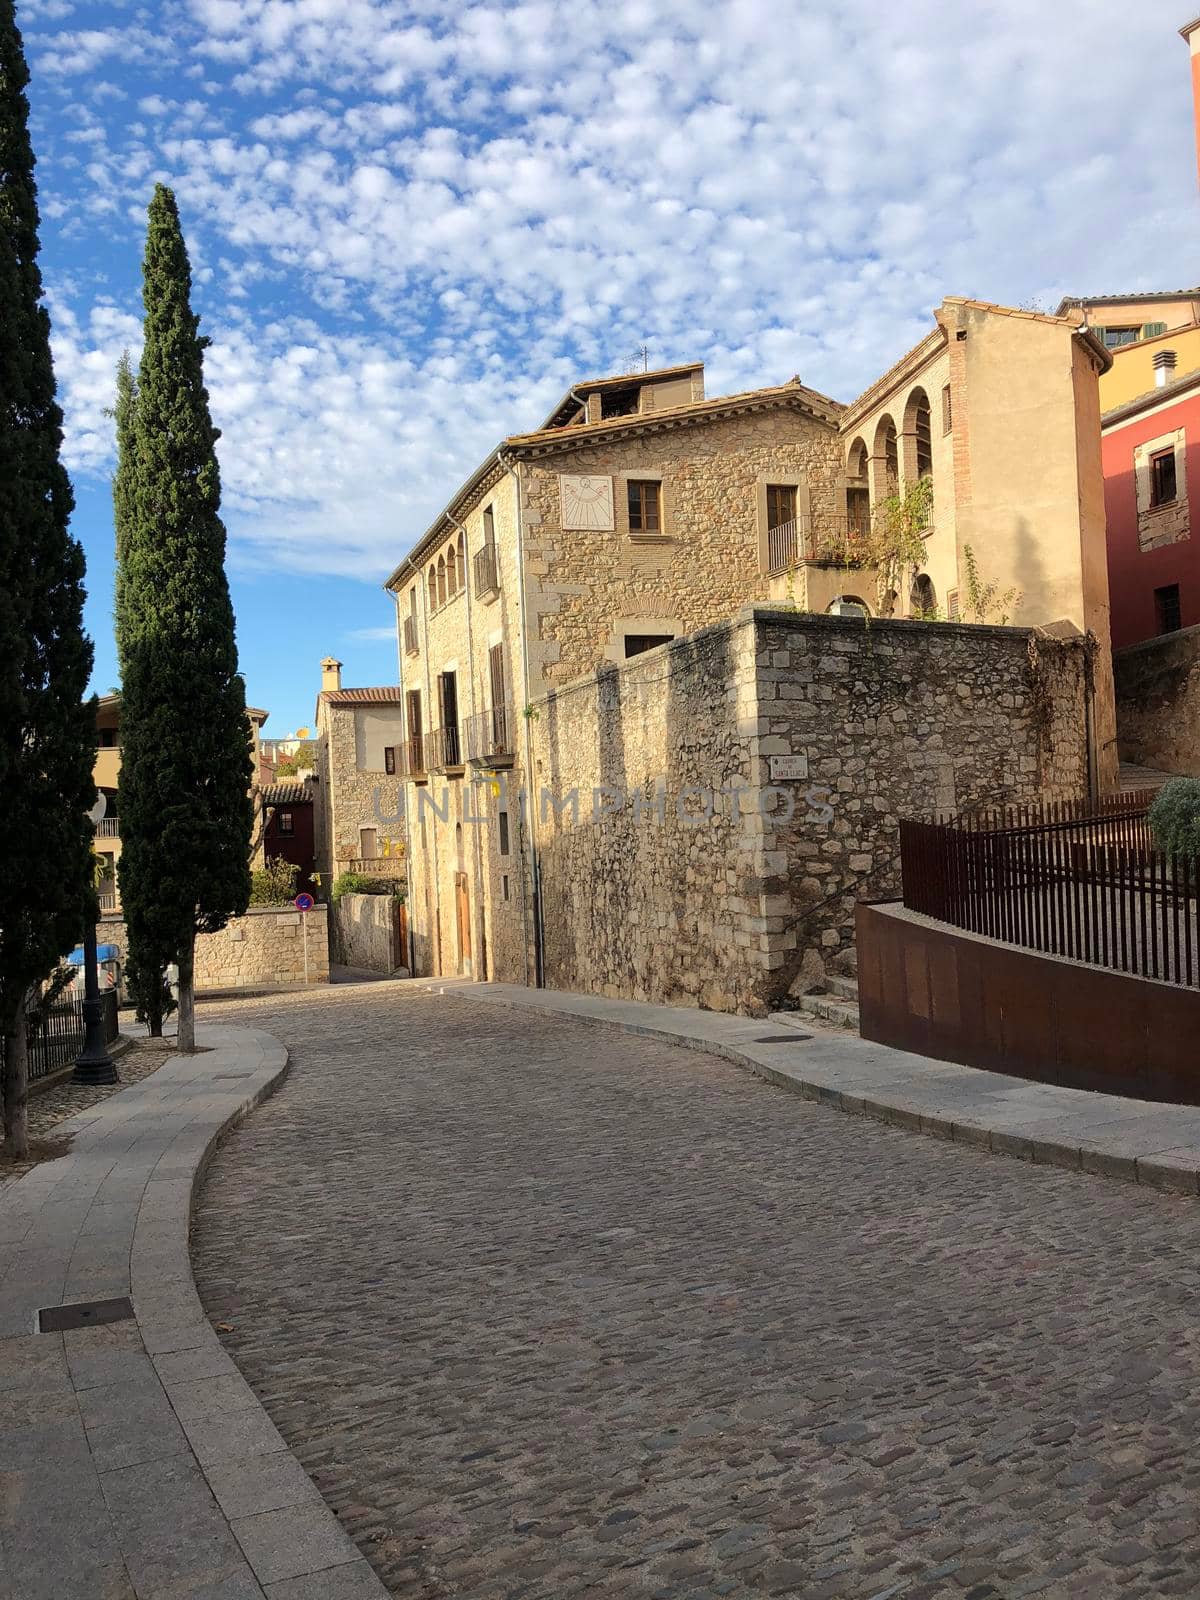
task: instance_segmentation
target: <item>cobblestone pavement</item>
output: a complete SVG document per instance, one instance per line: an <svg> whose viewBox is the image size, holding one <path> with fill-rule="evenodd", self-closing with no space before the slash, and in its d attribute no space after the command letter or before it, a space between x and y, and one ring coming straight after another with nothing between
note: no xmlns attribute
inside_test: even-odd
<svg viewBox="0 0 1200 1600"><path fill-rule="evenodd" d="M589 1595L897 1599L1200 1594L1200 1211L1197 1202L1018 1162L847 1117L765 1085L721 1060L603 1028L385 985L203 1008L205 1015L269 1027L294 1053L291 1078L222 1148L207 1177L193 1249L204 1304L274 1420L395 1595L533 1600Z"/></svg>

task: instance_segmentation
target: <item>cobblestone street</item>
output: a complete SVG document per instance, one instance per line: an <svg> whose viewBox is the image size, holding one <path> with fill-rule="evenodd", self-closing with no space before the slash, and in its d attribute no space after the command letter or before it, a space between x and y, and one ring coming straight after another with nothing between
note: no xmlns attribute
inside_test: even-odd
<svg viewBox="0 0 1200 1600"><path fill-rule="evenodd" d="M723 1060L596 1026L382 984L203 1006L199 1021L235 1020L271 1030L293 1053L290 1078L218 1151L202 1191L192 1249L203 1304L272 1418L394 1594L407 1597L554 1600L586 1595L894 1600L1197 1595L1200 1590L1200 1206L1194 1201L994 1156L843 1115L766 1085Z"/></svg>

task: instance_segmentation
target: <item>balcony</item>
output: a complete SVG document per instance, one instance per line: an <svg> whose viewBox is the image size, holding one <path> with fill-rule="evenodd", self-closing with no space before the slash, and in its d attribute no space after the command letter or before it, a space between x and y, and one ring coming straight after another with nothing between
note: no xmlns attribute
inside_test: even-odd
<svg viewBox="0 0 1200 1600"><path fill-rule="evenodd" d="M97 896L100 912L105 913L111 913L117 910L117 897L115 889L99 889Z"/></svg>
<svg viewBox="0 0 1200 1600"><path fill-rule="evenodd" d="M99 838L120 838L119 818L115 816L104 816L95 827L95 836Z"/></svg>
<svg viewBox="0 0 1200 1600"><path fill-rule="evenodd" d="M345 870L370 877L403 880L407 875L405 862L403 854L395 854L384 857L380 856L350 859L345 864Z"/></svg>
<svg viewBox="0 0 1200 1600"><path fill-rule="evenodd" d="M427 771L432 772L443 772L461 770L463 766L460 730L457 725L450 725L432 731L424 736Z"/></svg>
<svg viewBox="0 0 1200 1600"><path fill-rule="evenodd" d="M463 747L466 761L473 765L492 766L511 765L514 758L515 736L515 719L511 706L497 706L466 719L463 726Z"/></svg>
<svg viewBox="0 0 1200 1600"><path fill-rule="evenodd" d="M490 598L499 593L497 553L494 543L487 543L474 555L474 589L476 597L481 600Z"/></svg>
<svg viewBox="0 0 1200 1600"><path fill-rule="evenodd" d="M420 733L405 740L400 747L399 763L400 775L410 779L419 779L424 777L427 771L425 745L425 736Z"/></svg>
<svg viewBox="0 0 1200 1600"><path fill-rule="evenodd" d="M768 576L782 575L803 562L815 562L847 568L861 567L865 564L870 535L869 527L859 518L821 516L810 522L806 519L795 519L768 530Z"/></svg>
<svg viewBox="0 0 1200 1600"><path fill-rule="evenodd" d="M403 619L403 637L405 653L410 656L417 655L419 651L417 623L416 617L411 615Z"/></svg>

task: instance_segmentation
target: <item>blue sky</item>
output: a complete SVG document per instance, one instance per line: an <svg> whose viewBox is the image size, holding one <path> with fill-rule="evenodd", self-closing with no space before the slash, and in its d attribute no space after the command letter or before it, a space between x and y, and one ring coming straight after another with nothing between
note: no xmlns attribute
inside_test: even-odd
<svg viewBox="0 0 1200 1600"><path fill-rule="evenodd" d="M504 434L533 426L574 378L624 370L643 343L654 365L703 358L710 394L800 377L820 390L848 400L930 328L929 311L946 292L1052 309L1061 294L1171 287L1200 281L1200 232L1183 12L1161 0L1073 3L846 0L820 8L792 0L576 0L571 6L400 0L169 0L157 5L18 0L30 63L47 281L80 535L87 549L99 689L113 685L110 407L116 358L139 347L139 269L146 203L156 179L175 186L191 251L223 474L230 572L249 699L271 711L267 732L281 737L311 718L320 656L339 655L350 683L396 681L391 607L379 584L461 480Z"/></svg>

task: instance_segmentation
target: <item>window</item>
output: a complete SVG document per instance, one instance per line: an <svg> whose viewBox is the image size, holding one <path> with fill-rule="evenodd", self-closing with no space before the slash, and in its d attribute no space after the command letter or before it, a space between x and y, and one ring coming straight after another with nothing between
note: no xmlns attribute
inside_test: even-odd
<svg viewBox="0 0 1200 1600"><path fill-rule="evenodd" d="M1175 501L1177 492L1175 452L1172 447L1153 454L1150 459L1151 498L1150 502L1152 507L1169 504Z"/></svg>
<svg viewBox="0 0 1200 1600"><path fill-rule="evenodd" d="M508 874L503 874L501 879L502 897L503 901L507 902L510 898L510 880Z"/></svg>
<svg viewBox="0 0 1200 1600"><path fill-rule="evenodd" d="M439 556L436 572L436 586L437 602L439 606L445 604L447 599L447 581L446 564L444 556Z"/></svg>
<svg viewBox="0 0 1200 1600"><path fill-rule="evenodd" d="M674 638L673 634L661 635L626 635L624 642L624 652L626 660L641 653L671 642Z"/></svg>
<svg viewBox="0 0 1200 1600"><path fill-rule="evenodd" d="M944 435L952 432L953 422L951 385L945 384L942 390L942 421Z"/></svg>
<svg viewBox="0 0 1200 1600"><path fill-rule="evenodd" d="M629 527L631 533L657 534L661 532L661 486L659 482L646 480L628 480L628 493Z"/></svg>
<svg viewBox="0 0 1200 1600"><path fill-rule="evenodd" d="M98 732L98 748L118 748L118 741L117 730L110 728L100 728Z"/></svg>
<svg viewBox="0 0 1200 1600"><path fill-rule="evenodd" d="M1161 635L1179 630L1181 626L1181 606L1179 584L1174 584L1156 589L1154 593L1158 630Z"/></svg>
<svg viewBox="0 0 1200 1600"><path fill-rule="evenodd" d="M493 507L489 504L482 513L484 541L486 545L493 545L495 541L494 514Z"/></svg>
<svg viewBox="0 0 1200 1600"><path fill-rule="evenodd" d="M439 696L443 741L441 757L445 766L456 767L461 763L459 740L456 672L450 671L438 674Z"/></svg>
<svg viewBox="0 0 1200 1600"><path fill-rule="evenodd" d="M771 530L794 522L797 514L797 492L795 486L773 485L769 483L766 487L767 511L767 528Z"/></svg>
<svg viewBox="0 0 1200 1600"><path fill-rule="evenodd" d="M601 420L637 414L639 409L640 385L631 386L604 391L601 395Z"/></svg>
<svg viewBox="0 0 1200 1600"><path fill-rule="evenodd" d="M294 835L294 814L290 811L282 811L278 813L278 830L281 835Z"/></svg>
<svg viewBox="0 0 1200 1600"><path fill-rule="evenodd" d="M376 830L372 827L359 829L360 858L365 860L374 859L376 855Z"/></svg>
<svg viewBox="0 0 1200 1600"><path fill-rule="evenodd" d="M509 815L507 810L499 810L498 815L498 847L500 856L508 856L510 852L510 842Z"/></svg>
<svg viewBox="0 0 1200 1600"><path fill-rule="evenodd" d="M946 598L947 612L947 619L952 622L956 622L960 620L959 590L948 591Z"/></svg>
<svg viewBox="0 0 1200 1600"><path fill-rule="evenodd" d="M447 549L446 570L447 582L446 586L447 598L452 598L458 591L458 571L456 546L452 543Z"/></svg>
<svg viewBox="0 0 1200 1600"><path fill-rule="evenodd" d="M1092 330L1101 334L1105 346L1110 349L1117 348L1138 341L1141 336L1141 325L1134 327L1107 327L1102 330Z"/></svg>
<svg viewBox="0 0 1200 1600"><path fill-rule="evenodd" d="M389 775L394 775L396 770L396 753L394 747L384 747L384 762L385 772Z"/></svg>
<svg viewBox="0 0 1200 1600"><path fill-rule="evenodd" d="M932 475L933 465L931 438L931 410L927 395L923 389L916 389L911 397L906 415L906 429L912 429L916 475L920 478Z"/></svg>

